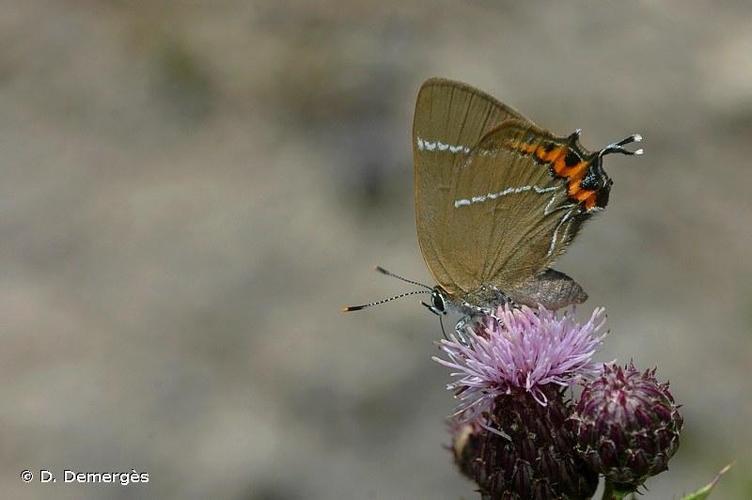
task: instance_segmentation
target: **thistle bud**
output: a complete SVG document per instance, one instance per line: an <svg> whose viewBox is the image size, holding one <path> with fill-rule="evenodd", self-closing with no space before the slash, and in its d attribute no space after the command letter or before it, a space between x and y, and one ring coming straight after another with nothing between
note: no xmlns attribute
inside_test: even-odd
<svg viewBox="0 0 752 500"><path fill-rule="evenodd" d="M641 373L631 364L625 367L605 365L601 375L586 384L570 421L570 425L577 437L577 451L592 469L604 475L617 490L625 492L634 491L650 477L668 469L669 460L677 450L683 421L669 389L668 383L659 384L655 376L655 369Z"/></svg>

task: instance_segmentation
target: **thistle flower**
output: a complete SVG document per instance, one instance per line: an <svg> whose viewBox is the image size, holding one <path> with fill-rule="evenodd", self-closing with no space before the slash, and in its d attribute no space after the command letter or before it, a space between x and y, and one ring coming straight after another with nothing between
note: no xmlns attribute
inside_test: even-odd
<svg viewBox="0 0 752 500"><path fill-rule="evenodd" d="M526 393L544 407L548 401L546 386L566 387L581 376L597 375L597 366L590 360L604 337L597 334L605 322L604 309L597 308L585 325L577 323L570 311L560 316L542 307L534 310L527 307L515 308L505 305L499 307L494 314L483 317L469 328L463 341L441 340L440 347L450 359L432 358L437 362L455 371L452 375L458 378L447 386L460 402L454 415L462 422L475 423L486 428L496 400L499 396Z"/></svg>
<svg viewBox="0 0 752 500"><path fill-rule="evenodd" d="M585 385L570 422L577 437L577 450L585 461L595 470L604 475L618 491L626 492L635 491L646 479L667 469L668 462L677 450L683 421L669 389L669 383L659 384L655 376L655 369L640 373L631 363L624 368L614 365L605 365L601 375Z"/></svg>
<svg viewBox="0 0 752 500"><path fill-rule="evenodd" d="M482 317L469 328L462 340L442 340L440 348L450 359L434 358L437 362L454 370L455 381L448 385L460 402L452 421L454 459L462 472L477 483L484 499L589 499L595 491L598 476L576 455L573 431L565 425L572 413L572 404L565 397L566 388L580 377L597 375L598 369L591 359L603 338L598 333L606 320L602 309L596 309L585 324L577 323L571 312L558 315L541 307L536 309L501 306L491 315Z"/></svg>
<svg viewBox="0 0 752 500"><path fill-rule="evenodd" d="M570 500L592 498L598 483L598 475L581 460L574 451L574 435L565 424L571 413L571 404L564 396L564 389L554 384L550 384L539 389L547 399L547 405L543 406L527 392L498 396L490 419L508 435L503 437L476 424L453 421L453 451L456 464L462 473L476 482L483 499L524 500L566 499Z"/></svg>

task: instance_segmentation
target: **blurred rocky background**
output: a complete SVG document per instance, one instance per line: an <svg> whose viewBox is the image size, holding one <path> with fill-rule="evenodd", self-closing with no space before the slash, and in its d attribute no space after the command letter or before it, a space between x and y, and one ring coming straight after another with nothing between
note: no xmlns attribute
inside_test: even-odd
<svg viewBox="0 0 752 500"><path fill-rule="evenodd" d="M5 498L221 498L245 500L475 498L472 487L451 465L444 420L454 403L444 388L449 373L430 359L440 332L435 318L410 299L346 316L338 308L403 291L406 286L370 271L375 263L431 283L417 246L412 203L411 120L417 88L430 75L460 79L490 92L561 135L582 127L584 144L594 149L634 131L644 134L645 157L608 157L607 168L615 182L608 211L588 226L558 267L577 278L591 294L587 307L606 305L611 332L600 360L633 360L643 368L659 365L659 377L670 380L686 419L683 443L670 471L651 480L646 498L674 498L705 483L727 462L738 461L717 489L717 499L752 499L752 260L752 8L748 2L650 1L611 2L413 1L186 1L2 0L0 4L0 339L0 490ZM25 469L150 472L148 486L23 485L17 474Z"/></svg>

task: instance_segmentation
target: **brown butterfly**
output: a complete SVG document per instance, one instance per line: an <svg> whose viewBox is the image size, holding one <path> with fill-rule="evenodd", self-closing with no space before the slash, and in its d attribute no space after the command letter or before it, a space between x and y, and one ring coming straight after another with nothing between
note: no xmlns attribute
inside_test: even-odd
<svg viewBox="0 0 752 500"><path fill-rule="evenodd" d="M423 304L436 314L446 314L448 309L455 309L468 316L486 312L500 303L510 302L553 309L583 302L587 297L581 286L565 274L549 268L577 235L584 222L607 205L612 181L602 168L602 158L609 153L641 154L643 150L629 151L624 146L642 139L637 134L592 153L579 144L579 130L565 137L559 137L539 127L516 111L484 93L463 83L435 78L425 82L419 92L414 116L413 141L416 217L418 238L423 256L438 285L432 288L407 280L428 288L432 294L432 304ZM372 304L347 308L355 311ZM381 272L402 278L377 267Z"/></svg>

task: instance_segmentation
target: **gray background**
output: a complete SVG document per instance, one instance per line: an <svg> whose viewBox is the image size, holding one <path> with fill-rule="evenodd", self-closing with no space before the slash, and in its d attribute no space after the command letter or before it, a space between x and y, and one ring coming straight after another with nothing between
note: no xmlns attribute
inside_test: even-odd
<svg viewBox="0 0 752 500"><path fill-rule="evenodd" d="M369 271L376 263L429 282L414 235L410 131L415 94L427 76L449 76L485 89L560 135L582 127L584 144L593 149L638 130L645 136L643 159L609 157L606 167L615 182L608 211L588 226L558 267L580 280L591 296L584 310L605 304L611 332L599 360L635 360L640 367L659 366L659 377L670 380L687 422L682 445L670 471L650 480L647 498L666 499L701 485L726 463L738 460L714 498L740 499L752 497L752 404L749 377L752 361L751 201L752 167L752 10L748 2L650 1L497 2L493 1L209 2L37 0L0 2L0 272L0 401L0 490L5 498L223 498L234 499L475 498L471 485L452 469L443 418L452 408L447 371L430 360L439 331L435 320L411 299L352 315L340 315L338 307L401 292L405 286ZM146 471L152 475L147 487L23 485L17 474L23 469Z"/></svg>

